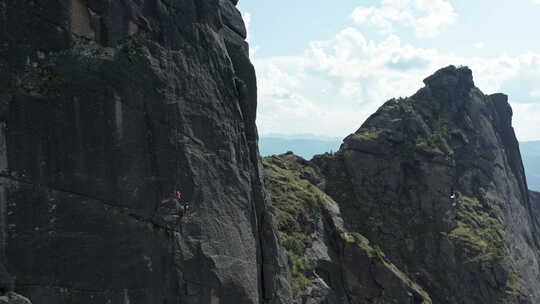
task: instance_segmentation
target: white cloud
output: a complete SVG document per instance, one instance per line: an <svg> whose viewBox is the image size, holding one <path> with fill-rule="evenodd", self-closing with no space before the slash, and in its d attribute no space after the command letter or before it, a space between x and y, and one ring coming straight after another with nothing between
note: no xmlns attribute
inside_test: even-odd
<svg viewBox="0 0 540 304"><path fill-rule="evenodd" d="M513 109L514 115L513 124L517 134L519 141L526 141L539 140L540 138L538 132L538 117L540 117L540 104L513 104Z"/></svg>
<svg viewBox="0 0 540 304"><path fill-rule="evenodd" d="M357 7L353 12L352 17L354 21L358 24L361 24L367 21L368 21L368 17L373 13L375 9L373 7L367 8L361 7Z"/></svg>
<svg viewBox="0 0 540 304"><path fill-rule="evenodd" d="M385 38L377 41L368 39L357 28L346 28L329 41L313 41L303 55L294 57L277 57L253 60L257 68L259 87L259 126L262 133L276 132L281 133L312 133L331 136L344 136L354 131L383 103L390 98L411 95L423 85L422 80L440 68L451 64L458 65L468 65L473 70L476 84L486 93L496 93L513 81L518 82L518 89L527 92L525 99L530 99L529 92L535 92L535 84L540 83L540 53L527 53L516 57L502 56L491 58L457 56L429 48L420 48L404 43L398 36L391 34ZM517 132L521 139L530 139L537 136L532 130L536 130L537 118L530 113L540 114L540 104L528 103L516 104L515 118ZM517 81L524 78L532 80L524 83Z"/></svg>
<svg viewBox="0 0 540 304"><path fill-rule="evenodd" d="M455 12L453 7L449 1L445 0L416 0L415 2L417 10L425 14L416 20L415 25L417 36L422 37L434 37L438 35L442 26L453 24L457 18L457 14Z"/></svg>
<svg viewBox="0 0 540 304"><path fill-rule="evenodd" d="M252 17L250 13L248 12L244 12L241 14L245 24L247 32L247 36L246 40L249 41L250 37L250 33L251 17Z"/></svg>
<svg viewBox="0 0 540 304"><path fill-rule="evenodd" d="M383 0L379 7L357 7L352 14L352 18L356 24L361 25L367 24L378 28L381 32L386 33L394 32L396 26L402 26L414 29L417 37L424 38L432 38L438 36L443 26L452 24L457 20L457 15L451 3L447 0Z"/></svg>
<svg viewBox="0 0 540 304"><path fill-rule="evenodd" d="M477 42L473 44L473 47L479 49L481 49L485 47L485 44L482 42Z"/></svg>
<svg viewBox="0 0 540 304"><path fill-rule="evenodd" d="M532 91L528 94L532 97L535 98L539 98L540 96L540 90L536 89Z"/></svg>
<svg viewBox="0 0 540 304"><path fill-rule="evenodd" d="M252 15L248 12L242 12L242 14L241 14L245 24L247 32L247 36L246 40L248 43L252 42L250 40L250 28L252 19ZM251 43L249 49L249 54L250 58L254 58L256 53L256 51L260 48L257 46L251 46Z"/></svg>

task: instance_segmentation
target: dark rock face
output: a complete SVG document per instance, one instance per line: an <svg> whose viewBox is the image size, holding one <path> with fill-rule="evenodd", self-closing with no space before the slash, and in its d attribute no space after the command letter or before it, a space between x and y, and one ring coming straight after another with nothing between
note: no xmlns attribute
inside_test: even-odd
<svg viewBox="0 0 540 304"><path fill-rule="evenodd" d="M263 160L266 184L276 208L276 220L282 245L287 251L291 276L291 284L294 294L294 303L302 304L367 303L408 303L429 304L431 300L427 293L387 259L379 247L373 245L359 233L351 233L345 229L339 207L334 200L320 190L325 181L316 165L291 153L277 156L268 157Z"/></svg>
<svg viewBox="0 0 540 304"><path fill-rule="evenodd" d="M540 303L540 277L538 253L539 236L526 183L518 145L511 124L512 112L505 95L499 94L487 96L474 86L470 69L450 66L425 79L426 86L410 98L389 101L370 117L356 133L347 137L336 156L318 156L312 161L321 168L326 180L324 189L340 206L347 231L359 232L380 246L390 261L425 288L435 303Z"/></svg>
<svg viewBox="0 0 540 304"><path fill-rule="evenodd" d="M485 95L475 86L469 68L446 67L424 81L426 86L412 97L388 102L355 133L346 138L338 153L317 156L310 163L291 154L265 159L266 184L277 207L274 211L266 195L255 121L257 97L255 75L249 59L245 27L233 0L122 0L116 1L52 0L45 3L31 0L0 0L0 303L18 304L117 303L301 304L366 303L540 303L539 234L540 194L528 192L518 145L511 125L512 113L505 94Z"/></svg>
<svg viewBox="0 0 540 304"><path fill-rule="evenodd" d="M249 59L244 26L233 0L132 1L112 1L55 0L46 2L26 0L0 0L0 284L4 291L15 290L37 303L269 303L289 303L289 294L285 256L278 244L262 182L255 123L256 87L254 71ZM175 201L172 194L182 191L182 202ZM184 200L190 210L185 213Z"/></svg>
<svg viewBox="0 0 540 304"><path fill-rule="evenodd" d="M531 204L532 208L533 220L534 218L540 230L540 192L530 191L529 194Z"/></svg>

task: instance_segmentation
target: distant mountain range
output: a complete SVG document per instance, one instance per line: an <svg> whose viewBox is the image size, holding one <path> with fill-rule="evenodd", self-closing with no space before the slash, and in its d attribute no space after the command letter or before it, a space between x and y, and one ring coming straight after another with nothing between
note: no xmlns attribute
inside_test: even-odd
<svg viewBox="0 0 540 304"><path fill-rule="evenodd" d="M342 142L342 138L332 137L321 137L309 134L303 135L288 135L273 134L269 135L261 136L260 145L261 154L265 156L284 153L290 151L294 152L297 155L309 160L316 154L322 154L326 152L334 152L338 150Z"/></svg>
<svg viewBox="0 0 540 304"><path fill-rule="evenodd" d="M534 141L530 142L524 142L520 143L520 147L527 177L528 183L529 188L533 190L540 191L540 141Z"/></svg>
<svg viewBox="0 0 540 304"><path fill-rule="evenodd" d="M261 137L260 144L261 154L265 156L284 153L289 151L293 151L297 155L309 160L315 155L327 152L333 152L338 150L341 144L343 139L338 137L331 137L319 136L311 134L298 134L294 135L280 134L266 134ZM540 141L531 141L529 142L521 142L520 147L527 176L529 189L540 191Z"/></svg>

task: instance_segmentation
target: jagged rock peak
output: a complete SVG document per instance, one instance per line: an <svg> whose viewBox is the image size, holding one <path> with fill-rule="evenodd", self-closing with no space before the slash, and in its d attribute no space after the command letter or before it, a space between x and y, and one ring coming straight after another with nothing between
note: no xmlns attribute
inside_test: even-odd
<svg viewBox="0 0 540 304"><path fill-rule="evenodd" d="M437 90L439 89L448 90L457 90L461 92L466 92L475 87L473 79L472 70L465 66L457 67L450 65L450 66L443 68L439 70L434 74L425 79L424 82L427 87Z"/></svg>
<svg viewBox="0 0 540 304"><path fill-rule="evenodd" d="M324 161L320 164L327 182L327 192L337 203L341 209L346 228L377 242L390 260L424 287L435 303L540 303L538 245L538 225L534 212L538 209L534 204L536 196L528 193L519 147L512 125L512 111L505 94L484 95L474 84L471 69L451 66L438 71L425 80L426 86L409 98L389 101L367 120L359 130L345 139L334 162ZM347 172L348 176L339 175L340 170Z"/></svg>

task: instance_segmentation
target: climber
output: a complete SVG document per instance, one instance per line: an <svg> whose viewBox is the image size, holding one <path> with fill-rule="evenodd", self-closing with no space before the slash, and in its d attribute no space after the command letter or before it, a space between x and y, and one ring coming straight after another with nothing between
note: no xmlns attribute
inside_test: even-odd
<svg viewBox="0 0 540 304"><path fill-rule="evenodd" d="M189 213L190 207L188 202L187 201L183 201L181 195L183 194L179 191L175 191L174 196L175 199L178 205L178 217L180 220L185 217L189 215Z"/></svg>
<svg viewBox="0 0 540 304"><path fill-rule="evenodd" d="M450 198L452 201L452 206L455 207L456 207L458 202L456 193L455 193L453 189L451 192Z"/></svg>

